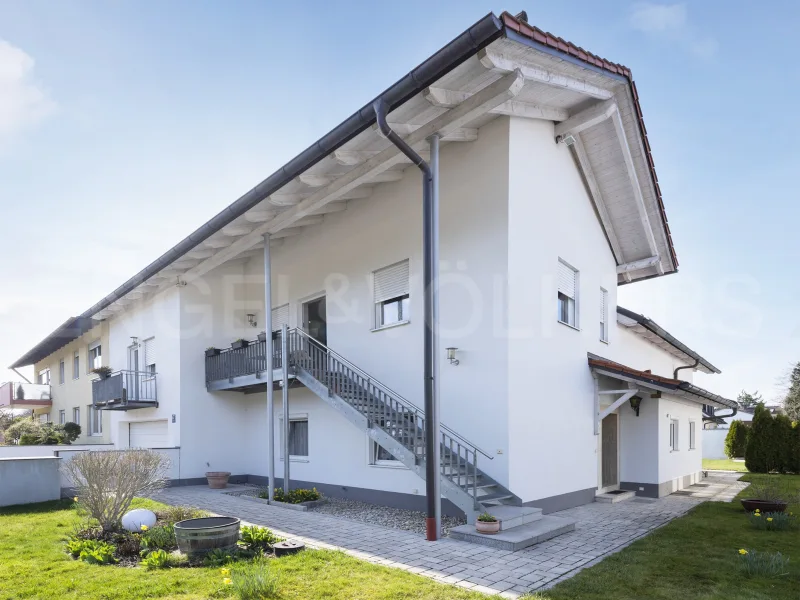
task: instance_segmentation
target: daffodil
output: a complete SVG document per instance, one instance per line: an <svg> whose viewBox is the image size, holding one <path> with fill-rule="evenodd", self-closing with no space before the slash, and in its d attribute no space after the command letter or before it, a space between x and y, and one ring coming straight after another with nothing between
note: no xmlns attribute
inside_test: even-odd
<svg viewBox="0 0 800 600"><path fill-rule="evenodd" d="M754 514L755 517L759 517L760 519L761 515L760 513L756 511Z"/></svg>
<svg viewBox="0 0 800 600"><path fill-rule="evenodd" d="M140 527L141 531L146 531L150 528L146 525L142 524Z"/></svg>
<svg viewBox="0 0 800 600"><path fill-rule="evenodd" d="M73 499L75 503L79 502L79 499L76 495Z"/></svg>
<svg viewBox="0 0 800 600"><path fill-rule="evenodd" d="M228 568L222 568L221 570L220 568L220 572L223 576L227 576L226 577L230 575L230 569Z"/></svg>
<svg viewBox="0 0 800 600"><path fill-rule="evenodd" d="M772 522L773 520L773 518L769 517L765 520L767 520L767 522Z"/></svg>
<svg viewBox="0 0 800 600"><path fill-rule="evenodd" d="M233 583L231 578L224 578L223 580L223 584L228 585L232 585L232 583Z"/></svg>
<svg viewBox="0 0 800 600"><path fill-rule="evenodd" d="M747 550L742 548L742 549L739 550L739 554L742 555L747 555L748 553L748 551Z"/></svg>

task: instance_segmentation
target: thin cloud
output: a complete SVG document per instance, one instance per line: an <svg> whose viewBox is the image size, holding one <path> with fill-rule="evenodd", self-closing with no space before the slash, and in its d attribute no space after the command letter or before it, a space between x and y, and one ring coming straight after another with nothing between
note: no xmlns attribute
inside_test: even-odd
<svg viewBox="0 0 800 600"><path fill-rule="evenodd" d="M0 38L0 148L8 144L21 132L39 123L55 111L56 104L36 80L33 73L35 65L34 59L22 50Z"/></svg>
<svg viewBox="0 0 800 600"><path fill-rule="evenodd" d="M698 33L689 21L688 10L686 4L662 4L651 2L638 2L632 5L628 20L630 27L640 32L678 44L696 56L707 60L712 58L716 55L719 46L717 41L712 37Z"/></svg>

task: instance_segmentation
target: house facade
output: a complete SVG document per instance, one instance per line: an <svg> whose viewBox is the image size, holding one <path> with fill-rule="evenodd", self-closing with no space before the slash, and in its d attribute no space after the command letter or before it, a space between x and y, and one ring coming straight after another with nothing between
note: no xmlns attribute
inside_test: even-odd
<svg viewBox="0 0 800 600"><path fill-rule="evenodd" d="M531 506L549 512L594 501L596 494L621 489L656 498L700 480L704 407L734 408L736 404L691 384L693 370L720 371L650 320L617 306L617 287L678 270L631 72L529 26L522 17L488 15L380 96L390 107L388 122L423 158L437 165L439 258L436 385L441 425L439 472L445 511L473 514L498 505ZM79 400L53 386L53 412L90 404L102 414L102 435L117 447L178 448L180 483L201 483L206 471L229 471L241 481L266 484L271 458L279 481L288 463L291 486L317 486L323 493L397 506L424 507L424 436L431 426L424 412L424 224L419 170L379 132L367 106L71 323L80 334L52 335L13 365L55 370L63 359L100 341L103 363L116 374L82 387ZM267 412L267 379L273 376L274 415Z"/></svg>

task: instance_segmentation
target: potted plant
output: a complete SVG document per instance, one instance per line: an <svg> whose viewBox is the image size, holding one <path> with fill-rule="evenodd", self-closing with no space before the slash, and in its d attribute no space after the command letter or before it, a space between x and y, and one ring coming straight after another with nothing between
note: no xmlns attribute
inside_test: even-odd
<svg viewBox="0 0 800 600"><path fill-rule="evenodd" d="M241 338L240 338L236 340L231 344L232 349L237 350L239 350L245 348L249 345L248 341Z"/></svg>
<svg viewBox="0 0 800 600"><path fill-rule="evenodd" d="M110 377L113 372L112 368L108 366L100 366L92 369L92 373L97 375L101 379L106 379Z"/></svg>
<svg viewBox="0 0 800 600"><path fill-rule="evenodd" d="M266 342L267 337L266 332L267 331L263 331L259 333L257 337L259 342Z"/></svg>
<svg viewBox="0 0 800 600"><path fill-rule="evenodd" d="M228 481L231 474L230 472L206 472L205 474L208 482L209 488L214 489L223 489L227 487Z"/></svg>
<svg viewBox="0 0 800 600"><path fill-rule="evenodd" d="M483 512L477 517L476 524L476 532L483 534L495 534L499 532L500 524L497 518L487 512Z"/></svg>
<svg viewBox="0 0 800 600"><path fill-rule="evenodd" d="M748 498L740 500L743 506L747 512L753 512L758 509L761 513L774 512L784 512L789 504L798 500L788 490L781 486L777 477L766 477L750 484L747 490Z"/></svg>
<svg viewBox="0 0 800 600"><path fill-rule="evenodd" d="M207 357L211 357L216 356L220 354L220 350L219 349L212 346L205 349L205 356Z"/></svg>

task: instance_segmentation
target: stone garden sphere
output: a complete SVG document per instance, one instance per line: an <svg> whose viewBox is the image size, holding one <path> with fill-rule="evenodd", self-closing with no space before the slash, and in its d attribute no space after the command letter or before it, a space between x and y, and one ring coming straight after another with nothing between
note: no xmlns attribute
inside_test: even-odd
<svg viewBox="0 0 800 600"><path fill-rule="evenodd" d="M154 512L146 509L135 509L126 513L122 518L122 525L125 530L132 532L136 532L140 531L142 526L152 527L156 524L157 518Z"/></svg>

